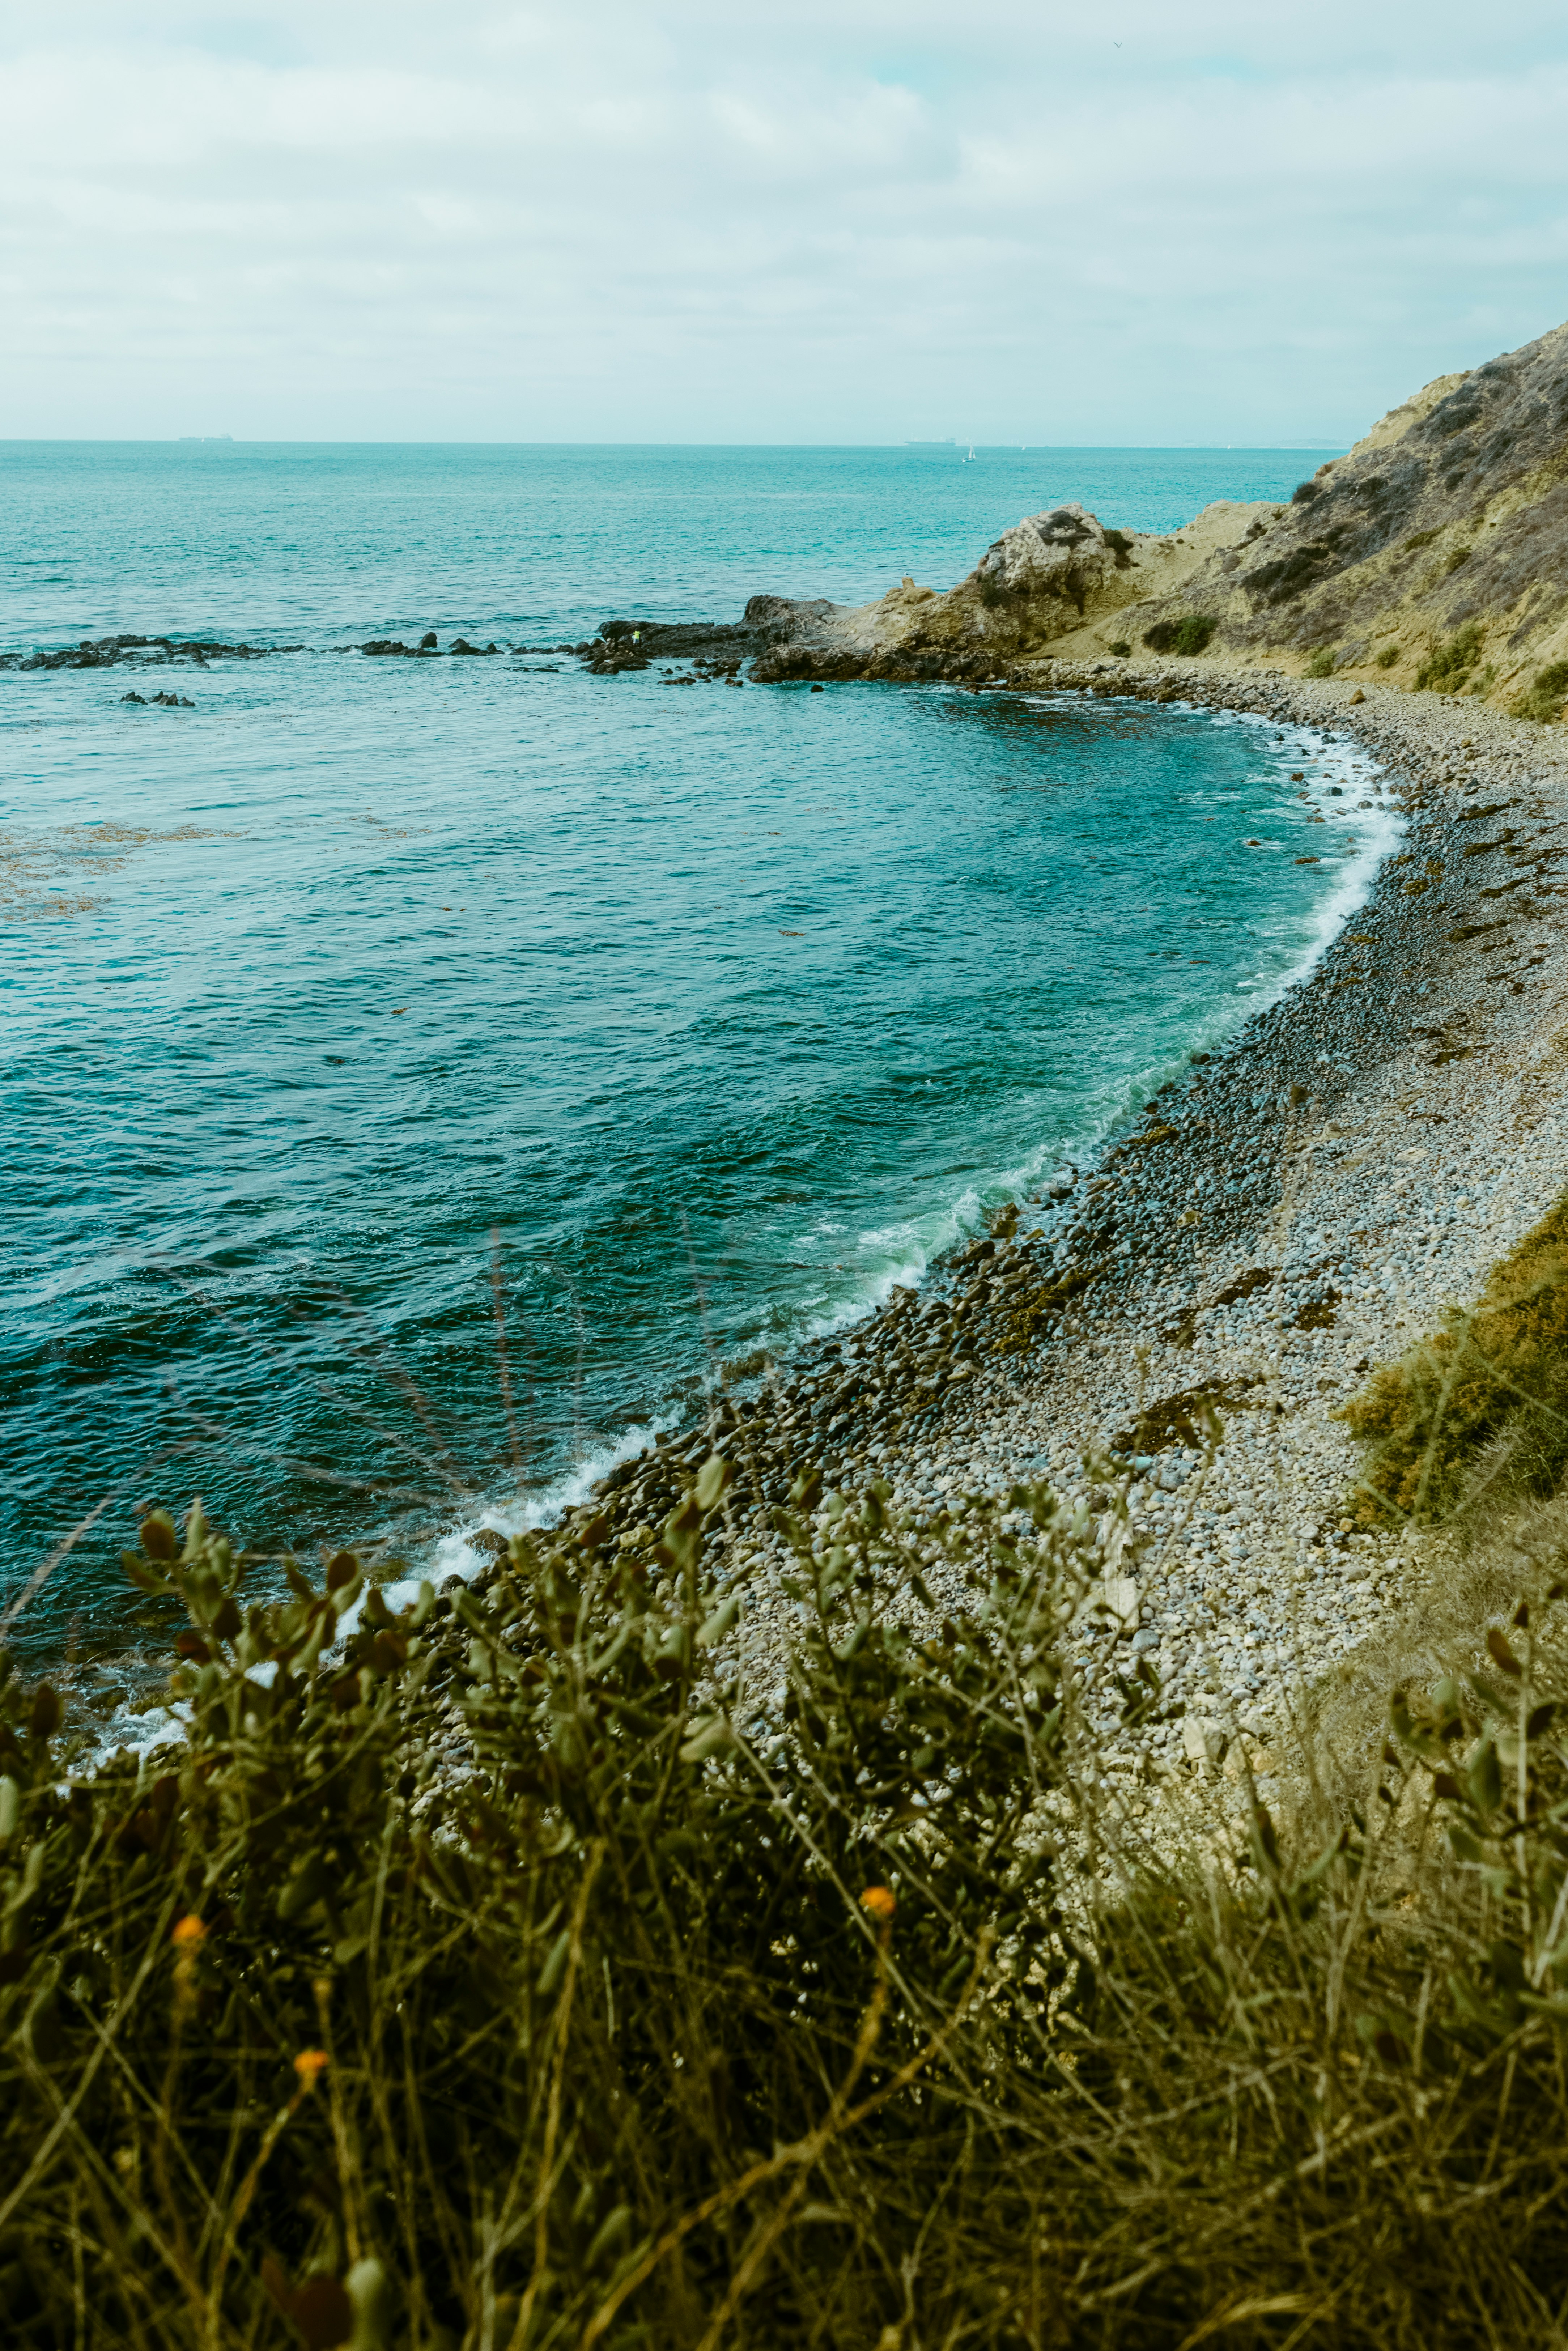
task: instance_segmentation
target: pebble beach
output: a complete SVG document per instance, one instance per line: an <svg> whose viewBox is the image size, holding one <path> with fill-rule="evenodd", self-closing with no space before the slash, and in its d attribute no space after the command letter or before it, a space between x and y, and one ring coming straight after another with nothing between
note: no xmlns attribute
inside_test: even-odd
<svg viewBox="0 0 1568 2351"><path fill-rule="evenodd" d="M746 1614L714 1673L765 1704L792 1610L770 1521L803 1463L844 1495L881 1479L915 1530L1035 1480L1101 1514L1107 1573L1075 1636L1081 1684L1133 1815L1144 1814L1177 1775L1245 1755L1268 1795L1279 1741L1313 1696L1437 1635L1444 1556L1437 1538L1357 1532L1346 1512L1356 1452L1336 1414L1372 1367L1440 1325L1445 1308L1474 1300L1491 1267L1568 1185L1568 960L1562 932L1568 889L1568 761L1554 734L1449 699L1208 667L1038 664L990 689L1117 694L1254 714L1315 731L1322 757L1302 769L1301 792L1397 811L1403 830L1364 901L1311 972L1111 1142L1098 1165L1071 1172L874 1316L833 1336L612 1474L581 1515L607 1514L623 1543L645 1542L713 1449L737 1463L726 1544L747 1587ZM1114 1679L1143 1657L1161 1677L1160 1719L1118 1733Z"/></svg>

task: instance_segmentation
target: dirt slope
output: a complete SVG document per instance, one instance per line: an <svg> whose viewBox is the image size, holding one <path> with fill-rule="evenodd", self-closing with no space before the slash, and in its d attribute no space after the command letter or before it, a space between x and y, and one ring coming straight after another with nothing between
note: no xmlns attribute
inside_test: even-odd
<svg viewBox="0 0 1568 2351"><path fill-rule="evenodd" d="M970 575L944 595L907 579L876 603L853 610L758 596L747 609L747 626L767 643L758 675L979 675L1047 652L1071 659L1171 653L1229 670L1257 666L1376 678L1389 684L1470 694L1523 716L1553 720L1568 702L1568 325L1470 372L1441 377L1391 412L1343 458L1326 464L1282 506L1218 502L1180 531L1161 536L1111 528L1076 504L1022 520L994 543Z"/></svg>
<svg viewBox="0 0 1568 2351"><path fill-rule="evenodd" d="M1542 671L1568 659L1568 326L1460 377L1444 377L1394 412L1343 458L1322 466L1252 546L1218 554L1151 607L1151 620L1200 611L1218 622L1208 653L1226 661L1333 659L1335 669L1387 675L1390 683L1469 690L1503 703L1531 693ZM1568 694L1567 675L1554 689L1557 707Z"/></svg>

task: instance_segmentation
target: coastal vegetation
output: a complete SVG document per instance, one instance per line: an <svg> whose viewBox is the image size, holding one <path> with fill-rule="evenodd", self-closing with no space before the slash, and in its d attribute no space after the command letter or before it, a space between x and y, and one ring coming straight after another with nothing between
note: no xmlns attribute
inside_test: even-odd
<svg viewBox="0 0 1568 2351"><path fill-rule="evenodd" d="M1493 1668L1401 1689L1359 1779L1318 1782L1293 1819L1275 1821L1245 1780L1239 1812L1204 1809L1221 1742L1187 1765L1193 1837L1147 1842L1103 1766L1110 1731L1163 1708L1151 1667L1085 1668L1076 1628L1108 1604L1109 1547L1127 1556L1124 1494L1099 1519L1038 1487L958 1500L918 1533L875 1488L848 1502L803 1470L778 1518L799 1625L775 1687L743 1694L724 1662L744 1592L727 1535L729 1468L710 1458L653 1544L615 1544L591 1517L512 1543L479 1581L392 1609L345 1551L274 1604L246 1604L241 1562L202 1517L149 1516L125 1564L136 1587L188 1616L170 1696L184 1720L174 1742L89 1770L47 1685L1 1687L0 2311L16 2346L618 2346L1030 2344L1436 2346L1551 2341L1565 2254L1568 1843L1557 1586L1543 1567L1490 1646ZM968 1596L941 1616L925 1579L937 1554Z"/></svg>
<svg viewBox="0 0 1568 2351"><path fill-rule="evenodd" d="M1547 1495L1555 1489L1568 1463L1568 1201L1560 1201L1493 1269L1478 1306L1469 1312L1452 1310L1444 1327L1396 1362L1380 1368L1342 1414L1353 1435L1368 1448L1355 1498L1356 1515L1365 1524L1428 1521L1451 1515L1468 1497L1473 1510L1479 1491L1495 1510L1500 1490Z"/></svg>
<svg viewBox="0 0 1568 2351"><path fill-rule="evenodd" d="M1528 686L1521 691L1515 703L1515 715L1548 724L1561 718L1568 700L1568 661L1560 661L1545 666L1537 672Z"/></svg>
<svg viewBox="0 0 1568 2351"><path fill-rule="evenodd" d="M1416 682L1416 690L1431 688L1447 694L1461 691L1480 659L1484 643L1482 629L1472 620L1429 653L1417 671Z"/></svg>
<svg viewBox="0 0 1568 2351"><path fill-rule="evenodd" d="M1188 612L1179 619L1156 622L1144 635L1144 643L1156 653L1176 653L1186 655L1196 655L1205 651L1219 624L1211 615Z"/></svg>

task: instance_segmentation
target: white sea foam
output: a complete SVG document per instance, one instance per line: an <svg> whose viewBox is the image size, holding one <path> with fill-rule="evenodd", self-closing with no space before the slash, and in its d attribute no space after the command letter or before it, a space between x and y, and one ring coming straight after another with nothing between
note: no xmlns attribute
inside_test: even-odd
<svg viewBox="0 0 1568 2351"><path fill-rule="evenodd" d="M429 1581L438 1588L452 1575L469 1583L488 1562L489 1553L475 1548L474 1538L487 1530L507 1537L557 1522L567 1511L588 1500L598 1482L623 1462L638 1458L672 1423L668 1417L656 1416L650 1421L631 1426L618 1437L591 1443L559 1479L517 1501L492 1501L475 1517L438 1539L416 1574L381 1586L383 1602L394 1612L417 1601L422 1584ZM341 1637L346 1640L359 1627L362 1600L343 1614Z"/></svg>
<svg viewBox="0 0 1568 2351"><path fill-rule="evenodd" d="M1347 738L1243 712L1204 712L1207 721L1266 736L1269 773L1259 784L1278 792L1291 764L1313 763L1328 827L1354 832L1354 846L1325 877L1329 884L1303 919L1292 915L1268 935L1293 934L1294 949L1274 968L1240 980L1186 1032L1124 1081L1098 1117L1071 1134L1043 1139L926 1214L866 1228L854 1239L854 1271L843 1292L801 1318L790 1345L802 1347L851 1328L883 1307L896 1288L919 1288L940 1258L985 1227L988 1207L1001 1197L1024 1198L1059 1168L1092 1166L1126 1119L1154 1091L1187 1069L1191 1051L1221 1051L1239 1028L1307 977L1366 899L1380 866L1404 836L1404 820L1391 805L1357 809L1381 772L1381 762ZM643 1450L651 1431L643 1427L586 1453L558 1483L530 1499L522 1514L493 1510L441 1542L429 1573L437 1580L452 1573L472 1575L483 1561L471 1548L471 1534L492 1524L505 1532L550 1522L586 1496L607 1469ZM1027 1204L1026 1218L1048 1234L1077 1214L1077 1205ZM412 1583L387 1593L393 1605L418 1590ZM841 1228L817 1225L811 1238L839 1238ZM1334 782L1346 797L1342 809L1328 797ZM1328 852L1333 836L1313 827L1313 836ZM1057 697L1030 697L1036 706L1049 707ZM741 1382L737 1392L747 1393L758 1383Z"/></svg>
<svg viewBox="0 0 1568 2351"><path fill-rule="evenodd" d="M1134 1110L1157 1088L1185 1071L1192 1050L1220 1051L1240 1027L1306 977L1365 901L1379 867L1397 845L1405 828L1398 811L1385 804L1360 810L1354 803L1368 795L1381 763L1347 739L1247 713L1205 713L1207 722L1268 735L1265 789L1281 789L1282 768L1312 762L1328 829L1312 828L1312 839L1330 853L1336 836L1354 831L1354 850L1324 868L1327 885L1306 916L1282 916L1265 935L1265 943L1292 946L1275 967L1241 978L1186 1032L1119 1085L1116 1097L1074 1134L1043 1138L930 1210L864 1228L851 1238L841 1225L815 1224L805 1239L849 1241L850 1279L840 1292L802 1315L785 1353L847 1330L881 1309L897 1288L919 1288L935 1262L985 1226L988 1207L999 1198L1026 1196L1060 1168L1091 1166ZM473 1539L488 1529L507 1536L552 1523L588 1499L598 1481L621 1463L636 1458L683 1416L673 1408L612 1435L591 1438L561 1476L520 1500L499 1497L435 1541L410 1576L382 1586L384 1601L394 1611L416 1600L423 1582L440 1584L454 1574L471 1581L487 1561ZM106 1742L144 1752L175 1734L166 1716L114 1718ZM1030 1202L1025 1219L1049 1235L1077 1214L1077 1205ZM359 1623L359 1604L343 1619L345 1638ZM1332 782L1345 795L1343 808L1328 796ZM1051 707L1060 697L1030 697L1035 706ZM734 1393L749 1393L757 1381L735 1382ZM1280 813L1299 823L1295 809L1282 805Z"/></svg>

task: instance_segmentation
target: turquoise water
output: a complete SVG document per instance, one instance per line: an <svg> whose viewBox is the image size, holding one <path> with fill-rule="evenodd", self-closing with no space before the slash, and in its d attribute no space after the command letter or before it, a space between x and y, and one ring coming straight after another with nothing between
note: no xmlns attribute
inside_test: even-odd
<svg viewBox="0 0 1568 2351"><path fill-rule="evenodd" d="M1015 515L1092 484L1102 513L1164 526L1260 477L1214 453L1015 456L988 503L971 467L924 452L245 451L10 450L0 482L13 648L127 628L304 642L312 651L178 675L192 710L127 707L128 671L1 674L6 1314L2 1353L9 1589L105 1495L120 1495L27 1611L42 1644L123 1612L113 1559L134 1502L194 1493L243 1540L308 1549L371 1527L415 1553L522 1475L536 1512L642 1430L691 1408L706 1377L856 1312L920 1270L995 1203L1084 1150L1196 1045L1218 1040L1310 958L1357 897L1388 834L1345 754L1256 724L1167 708L875 686L672 689L657 670L603 681L533 659L397 664L322 649L385 628L541 637L614 613L730 615L758 587L864 597L902 568L943 584ZM1305 764L1350 786L1313 833L1288 772ZM501 1397L492 1273L498 1269L514 1410ZM1277 452L1265 492L1286 491L1309 463Z"/></svg>

